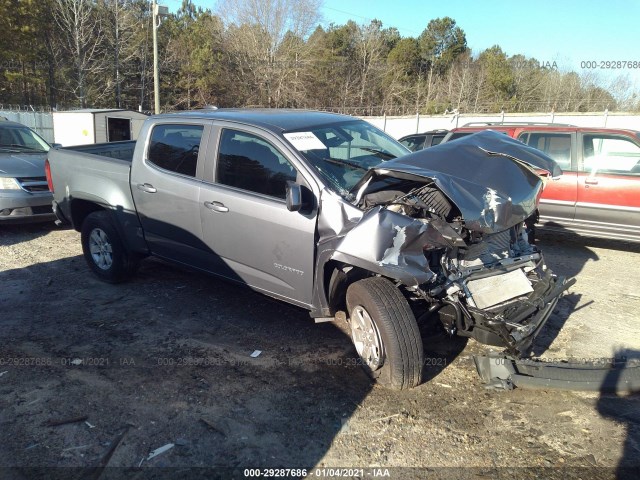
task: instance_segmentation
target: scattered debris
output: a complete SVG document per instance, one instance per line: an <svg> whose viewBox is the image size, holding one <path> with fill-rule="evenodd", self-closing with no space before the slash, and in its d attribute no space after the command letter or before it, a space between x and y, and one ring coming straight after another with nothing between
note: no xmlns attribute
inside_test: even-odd
<svg viewBox="0 0 640 480"><path fill-rule="evenodd" d="M4 372L0 372L0 377L1 377L5 374L9 372L7 371L2 371Z"/></svg>
<svg viewBox="0 0 640 480"><path fill-rule="evenodd" d="M79 365L83 364L83 360L79 358L74 358L76 359L71 360L70 364L73 365Z"/></svg>
<svg viewBox="0 0 640 480"><path fill-rule="evenodd" d="M91 446L90 444L87 444L83 445L74 447L70 447L62 450L62 452L65 452L74 450L83 449Z"/></svg>
<svg viewBox="0 0 640 480"><path fill-rule="evenodd" d="M401 413L396 413L398 414L395 414L388 416L373 420L374 422L387 420L401 415Z"/></svg>
<svg viewBox="0 0 640 480"><path fill-rule="evenodd" d="M445 388L454 388L450 385L438 382L433 382L437 385Z"/></svg>
<svg viewBox="0 0 640 480"><path fill-rule="evenodd" d="M24 451L32 449L40 445L40 443L36 443L26 447Z"/></svg>
<svg viewBox="0 0 640 480"><path fill-rule="evenodd" d="M102 457L96 464L93 468L88 469L82 476L83 480L98 480L102 474L105 468L109 462L115 451L121 443L125 436L128 431L129 427L127 426L122 433L115 437L113 441L109 445L109 447L105 453Z"/></svg>
<svg viewBox="0 0 640 480"><path fill-rule="evenodd" d="M95 428L96 426L91 424L87 421L85 421L85 424L91 429Z"/></svg>
<svg viewBox="0 0 640 480"><path fill-rule="evenodd" d="M355 433L352 430L350 423L350 419L348 418L342 418L340 428L338 433L341 434L351 434Z"/></svg>
<svg viewBox="0 0 640 480"><path fill-rule="evenodd" d="M88 418L88 416L84 415L85 416L66 418L67 419L53 420L51 419L44 423L45 426L49 426L50 427L63 425L72 423L85 422Z"/></svg>
<svg viewBox="0 0 640 480"><path fill-rule="evenodd" d="M160 455L173 448L176 445L173 443L169 443L152 451L148 456L146 459L148 461L157 456Z"/></svg>
<svg viewBox="0 0 640 480"><path fill-rule="evenodd" d="M260 350L255 350L250 356L250 357L255 358L256 358L263 352Z"/></svg>
<svg viewBox="0 0 640 480"><path fill-rule="evenodd" d="M215 425L205 418L203 416L200 420L204 423L211 429L224 436L226 436L225 432L223 431Z"/></svg>

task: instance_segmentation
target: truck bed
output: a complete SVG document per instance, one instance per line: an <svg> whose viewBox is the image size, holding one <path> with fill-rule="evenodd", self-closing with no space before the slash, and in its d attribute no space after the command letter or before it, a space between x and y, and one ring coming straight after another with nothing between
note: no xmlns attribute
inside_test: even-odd
<svg viewBox="0 0 640 480"><path fill-rule="evenodd" d="M125 141L105 143L64 147L59 150L68 150L85 153L128 161L130 163L132 160L136 143L135 139L130 141Z"/></svg>
<svg viewBox="0 0 640 480"><path fill-rule="evenodd" d="M60 213L78 229L82 226L74 221L74 213L81 209L82 202L87 202L115 212L119 216L124 216L120 220L135 229L138 225L130 187L130 172L135 142L120 142L112 144L102 144L53 149L48 152L51 175L55 187L54 200ZM124 155L129 148L132 154Z"/></svg>

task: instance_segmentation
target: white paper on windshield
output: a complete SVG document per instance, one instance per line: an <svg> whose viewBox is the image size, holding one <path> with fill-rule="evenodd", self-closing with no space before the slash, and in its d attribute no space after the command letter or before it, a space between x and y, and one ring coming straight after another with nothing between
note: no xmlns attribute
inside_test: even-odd
<svg viewBox="0 0 640 480"><path fill-rule="evenodd" d="M326 149L326 146L316 137L314 133L310 132L297 132L293 133L284 133L285 138L287 138L293 145L297 149L301 151L311 150L318 149Z"/></svg>

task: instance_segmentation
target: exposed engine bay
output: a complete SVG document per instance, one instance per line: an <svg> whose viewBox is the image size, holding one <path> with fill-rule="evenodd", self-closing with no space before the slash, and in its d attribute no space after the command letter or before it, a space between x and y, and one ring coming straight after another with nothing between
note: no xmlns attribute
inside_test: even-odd
<svg viewBox="0 0 640 480"><path fill-rule="evenodd" d="M485 234L467 229L458 209L431 183L410 189L406 194L400 190L387 190L364 196L361 206L368 209L384 204L386 210L404 215L426 223L445 221L457 235L457 239L450 234L448 244L427 243L423 247L423 252L433 276L429 282L415 287L414 292L428 302L432 312L451 336L457 334L472 336L483 343L508 346L512 354L522 353L528 345L524 345L522 340L532 335L553 307L545 297L558 295L553 287L557 280L545 266L542 255L535 246L529 243L529 233L524 222L500 232ZM546 304L541 312L540 304ZM388 259L389 252L383 257Z"/></svg>

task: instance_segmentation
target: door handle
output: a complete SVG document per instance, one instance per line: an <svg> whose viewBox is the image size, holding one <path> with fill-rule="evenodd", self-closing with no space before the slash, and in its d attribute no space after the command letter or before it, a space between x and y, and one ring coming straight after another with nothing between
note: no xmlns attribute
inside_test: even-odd
<svg viewBox="0 0 640 480"><path fill-rule="evenodd" d="M214 211L224 213L230 211L228 210L230 209L220 202L215 201L213 202L205 201L204 204L207 208Z"/></svg>
<svg viewBox="0 0 640 480"><path fill-rule="evenodd" d="M598 179L596 178L591 178L587 177L586 179L585 177L585 184L588 185L597 185L598 183Z"/></svg>
<svg viewBox="0 0 640 480"><path fill-rule="evenodd" d="M144 184L137 184L137 188L142 191L148 193L156 193L157 191L157 189L150 184L146 183Z"/></svg>

